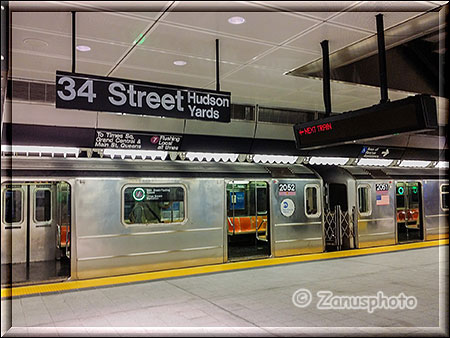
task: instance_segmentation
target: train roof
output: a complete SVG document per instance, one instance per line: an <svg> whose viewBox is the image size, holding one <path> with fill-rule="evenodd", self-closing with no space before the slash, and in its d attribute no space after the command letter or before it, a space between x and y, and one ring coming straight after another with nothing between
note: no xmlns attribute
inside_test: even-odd
<svg viewBox="0 0 450 338"><path fill-rule="evenodd" d="M444 170L436 168L420 168L386 167L360 166L343 166L342 168L349 172L351 175L357 179L393 179L397 178L408 179L441 179L447 177L447 172Z"/></svg>
<svg viewBox="0 0 450 338"><path fill-rule="evenodd" d="M282 164L274 164L215 162L177 161L148 160L130 159L113 160L109 158L47 158L13 157L11 158L2 158L2 176L34 176L43 175L51 177L62 176L79 177L140 177L148 175L159 177L224 177L237 178L241 177L274 178L318 178L317 174L312 170L301 164L290 165Z"/></svg>

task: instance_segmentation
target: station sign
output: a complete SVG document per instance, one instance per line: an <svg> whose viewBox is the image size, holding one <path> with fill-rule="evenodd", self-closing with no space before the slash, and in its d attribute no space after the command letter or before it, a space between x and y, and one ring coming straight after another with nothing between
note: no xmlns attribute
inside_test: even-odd
<svg viewBox="0 0 450 338"><path fill-rule="evenodd" d="M112 112L177 118L219 122L230 122L231 108L231 93L162 84L82 74L56 71L56 108Z"/></svg>
<svg viewBox="0 0 450 338"><path fill-rule="evenodd" d="M387 156L391 153L390 149L385 147L363 146L360 153L361 157L366 158L377 158L375 159L382 158L389 158L389 156Z"/></svg>
<svg viewBox="0 0 450 338"><path fill-rule="evenodd" d="M119 131L103 130L95 130L96 133L93 148L110 149L150 150L173 151L178 151L182 140L182 135L166 135L160 134L140 133Z"/></svg>

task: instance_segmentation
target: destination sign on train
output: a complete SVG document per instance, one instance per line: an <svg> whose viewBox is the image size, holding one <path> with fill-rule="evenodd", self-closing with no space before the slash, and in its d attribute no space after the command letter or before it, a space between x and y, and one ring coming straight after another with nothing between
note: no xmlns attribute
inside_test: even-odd
<svg viewBox="0 0 450 338"><path fill-rule="evenodd" d="M373 138L391 137L393 135L401 133L406 133L430 130L437 128L437 115L435 99L428 95L423 94L395 101L377 105L353 111L338 114L315 121L311 121L295 125L294 130L297 149L311 149L340 144L357 142L359 140L369 140Z"/></svg>
<svg viewBox="0 0 450 338"><path fill-rule="evenodd" d="M116 112L141 115L146 115L220 122L230 122L231 102L231 92L219 92L208 90L129 80L57 71L56 76L56 108L73 109L96 111Z"/></svg>

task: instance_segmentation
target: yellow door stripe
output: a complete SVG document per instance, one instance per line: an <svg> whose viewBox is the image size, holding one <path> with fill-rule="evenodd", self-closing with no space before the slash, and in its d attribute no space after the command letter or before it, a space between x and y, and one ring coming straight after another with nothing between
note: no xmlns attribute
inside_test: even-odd
<svg viewBox="0 0 450 338"><path fill-rule="evenodd" d="M420 248L450 244L448 239L412 243L360 249L312 254L254 260L185 268L120 276L97 278L85 280L69 281L36 285L7 288L1 288L1 294L2 298L62 291L120 284L142 281L146 281L201 274L244 269L258 267L310 261L330 259L355 256Z"/></svg>

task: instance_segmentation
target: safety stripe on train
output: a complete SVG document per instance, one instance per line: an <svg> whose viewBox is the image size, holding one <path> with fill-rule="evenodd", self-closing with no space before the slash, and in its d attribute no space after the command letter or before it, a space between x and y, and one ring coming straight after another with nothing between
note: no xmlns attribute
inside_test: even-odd
<svg viewBox="0 0 450 338"><path fill-rule="evenodd" d="M441 239L432 241L392 245L388 246L369 248L311 254L246 261L226 263L161 271L152 272L110 277L104 277L85 280L67 281L63 282L6 288L1 288L1 298L8 298L29 295L99 287L128 283L165 279L170 278L236 270L301 262L340 258L380 253L422 248L449 244L449 239Z"/></svg>

